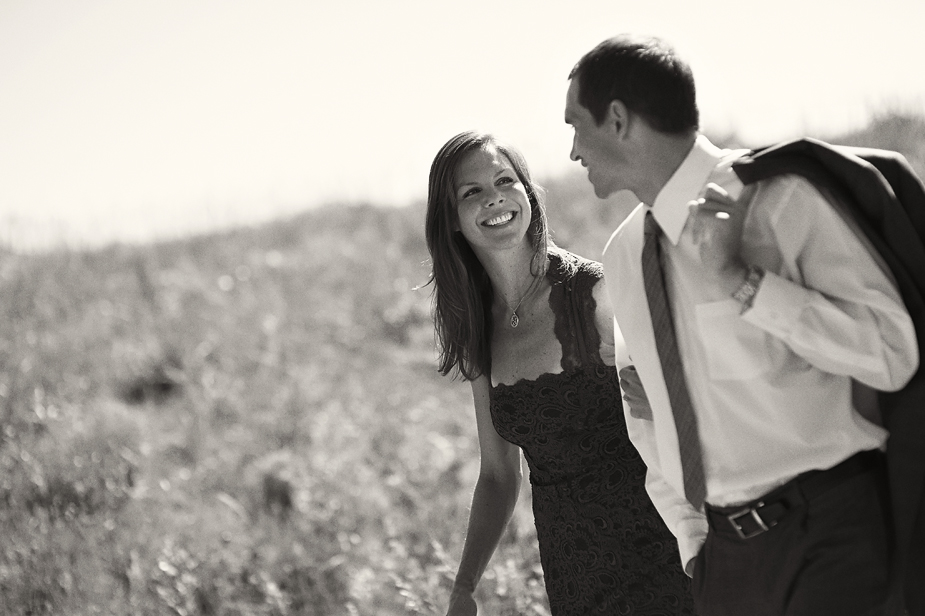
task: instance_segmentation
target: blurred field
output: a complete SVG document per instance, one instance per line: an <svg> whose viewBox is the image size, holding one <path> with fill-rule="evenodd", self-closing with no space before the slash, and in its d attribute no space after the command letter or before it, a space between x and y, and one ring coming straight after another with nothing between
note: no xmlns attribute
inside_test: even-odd
<svg viewBox="0 0 925 616"><path fill-rule="evenodd" d="M436 375L428 289L413 291L428 276L421 204L395 210L367 206L331 207L255 228L143 246L21 254L0 248L0 614L350 615L439 614L444 610L462 543L479 457L467 384ZM513 523L478 592L485 615L548 614L526 488ZM560 245L595 258L608 235L628 209L625 203L600 204L579 175L547 182L551 223ZM840 141L900 149L925 176L925 122L886 116L864 133Z"/></svg>

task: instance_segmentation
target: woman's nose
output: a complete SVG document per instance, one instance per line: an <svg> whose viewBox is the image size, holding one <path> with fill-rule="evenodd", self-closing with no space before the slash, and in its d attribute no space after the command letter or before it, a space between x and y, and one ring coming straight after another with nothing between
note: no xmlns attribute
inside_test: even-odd
<svg viewBox="0 0 925 616"><path fill-rule="evenodd" d="M493 189L486 194L486 198L484 203L485 207L491 207L500 204L504 202L504 198L499 191Z"/></svg>

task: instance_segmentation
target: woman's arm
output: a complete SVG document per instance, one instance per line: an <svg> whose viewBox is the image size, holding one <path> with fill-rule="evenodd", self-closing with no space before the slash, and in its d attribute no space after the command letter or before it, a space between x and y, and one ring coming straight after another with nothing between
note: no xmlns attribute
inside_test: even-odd
<svg viewBox="0 0 925 616"><path fill-rule="evenodd" d="M596 304L595 315L595 325L600 337L600 345L599 352L602 360L606 365L613 366L617 363L617 354L619 350L616 346L618 342L622 344L622 336L618 341L615 337L614 318L613 309L611 305L605 279L601 278L593 285L592 294Z"/></svg>
<svg viewBox="0 0 925 616"><path fill-rule="evenodd" d="M520 448L500 438L492 424L489 407L489 382L487 377L482 376L471 382L477 422L480 451L480 470L471 505L467 535L448 610L448 615L462 615L475 614L475 604L472 595L488 564L512 515L519 493L522 477Z"/></svg>

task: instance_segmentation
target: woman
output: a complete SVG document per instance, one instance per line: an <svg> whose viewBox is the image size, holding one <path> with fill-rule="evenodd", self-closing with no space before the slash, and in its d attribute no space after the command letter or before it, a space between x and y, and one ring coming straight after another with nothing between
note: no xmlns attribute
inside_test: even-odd
<svg viewBox="0 0 925 616"><path fill-rule="evenodd" d="M482 463L472 503L468 532L449 607L450 616L476 614L473 592L512 514L521 483L520 450L528 462L533 493L533 508L547 593L554 616L594 614L693 614L688 581L681 568L675 542L644 491L645 467L627 436L614 360L613 325L600 265L557 248L550 241L539 187L533 183L521 154L489 135L465 131L447 142L436 156L430 171L426 234L433 265L435 327L441 344L440 371L445 375L454 370L472 383Z"/></svg>

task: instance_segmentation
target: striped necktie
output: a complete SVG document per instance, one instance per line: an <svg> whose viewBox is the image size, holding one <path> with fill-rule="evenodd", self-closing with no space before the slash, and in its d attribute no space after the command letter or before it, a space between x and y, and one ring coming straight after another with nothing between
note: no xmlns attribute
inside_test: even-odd
<svg viewBox="0 0 925 616"><path fill-rule="evenodd" d="M697 427L697 421L687 388L671 315L661 266L659 240L660 228L649 210L645 218L645 239L642 252L642 267L644 282L657 348L677 431L686 498L699 510L705 499L705 481L702 456Z"/></svg>

